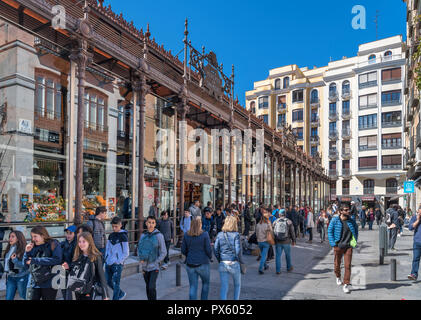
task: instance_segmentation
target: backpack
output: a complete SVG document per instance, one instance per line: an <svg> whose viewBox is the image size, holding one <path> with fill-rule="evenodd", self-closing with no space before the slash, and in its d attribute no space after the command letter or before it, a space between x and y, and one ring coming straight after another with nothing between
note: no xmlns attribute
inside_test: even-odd
<svg viewBox="0 0 421 320"><path fill-rule="evenodd" d="M159 245L158 240L156 235L160 232L155 232L151 234L149 233L145 233L143 237L139 240L138 247L138 258L142 261L151 262L156 260L158 255L158 251Z"/></svg>
<svg viewBox="0 0 421 320"><path fill-rule="evenodd" d="M286 241L288 238L289 227L288 224L288 220L283 218L280 218L276 220L274 224L274 232L275 240L278 241Z"/></svg>
<svg viewBox="0 0 421 320"><path fill-rule="evenodd" d="M67 289L68 289L79 294L86 294L90 293L94 285L95 279L95 267L93 263L87 258L82 258L72 264L72 267L69 273L67 285Z"/></svg>

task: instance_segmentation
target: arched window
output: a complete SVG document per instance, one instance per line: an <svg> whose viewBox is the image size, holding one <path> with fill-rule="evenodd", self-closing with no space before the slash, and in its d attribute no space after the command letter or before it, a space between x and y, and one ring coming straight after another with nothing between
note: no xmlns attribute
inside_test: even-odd
<svg viewBox="0 0 421 320"><path fill-rule="evenodd" d="M386 180L386 193L397 193L398 182L397 181L395 178L391 178Z"/></svg>
<svg viewBox="0 0 421 320"><path fill-rule="evenodd" d="M317 89L313 89L311 92L311 102L309 103L317 103L318 101L318 91Z"/></svg>
<svg viewBox="0 0 421 320"><path fill-rule="evenodd" d="M342 85L342 91L343 93L351 91L350 90L350 82L347 80L343 82Z"/></svg>
<svg viewBox="0 0 421 320"><path fill-rule="evenodd" d="M374 180L370 179L368 179L363 181L364 193L365 194L374 194Z"/></svg>
<svg viewBox="0 0 421 320"><path fill-rule="evenodd" d="M280 79L276 79L275 82L275 90L277 90L281 89L281 80Z"/></svg>
<svg viewBox="0 0 421 320"><path fill-rule="evenodd" d="M337 88L336 83L331 83L329 87L329 95L330 97L335 96L336 96L337 92Z"/></svg>
<svg viewBox="0 0 421 320"><path fill-rule="evenodd" d="M284 89L289 87L289 77L285 77L283 80L283 87Z"/></svg>
<svg viewBox="0 0 421 320"><path fill-rule="evenodd" d="M375 63L376 59L376 55L375 54L371 54L373 55L370 55L368 59L369 63L370 64Z"/></svg>
<svg viewBox="0 0 421 320"><path fill-rule="evenodd" d="M385 61L393 59L392 58L392 51L389 50L385 52L384 55L384 59Z"/></svg>
<svg viewBox="0 0 421 320"><path fill-rule="evenodd" d="M255 101L252 101L250 104L250 110L254 115L256 112Z"/></svg>

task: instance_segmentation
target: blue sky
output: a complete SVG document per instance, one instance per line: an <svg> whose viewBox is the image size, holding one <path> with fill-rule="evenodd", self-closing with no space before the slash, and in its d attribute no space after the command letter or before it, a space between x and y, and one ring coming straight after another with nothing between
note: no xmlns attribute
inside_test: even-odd
<svg viewBox="0 0 421 320"><path fill-rule="evenodd" d="M219 63L223 62L226 75L231 73L231 65L235 64L235 92L243 106L245 99L245 91L253 89L253 82L265 79L270 69L289 64L312 67L327 65L330 59L335 60L356 55L359 44L376 40L376 29L374 20L379 9L378 32L379 39L401 34L406 40L406 4L401 0L368 0L352 1L348 0L336 1L331 0L315 1L304 0L300 1L268 0L251 1L247 0L215 0L209 1L175 0L146 1L142 0L106 0L105 5L110 4L116 13L122 13L128 21L133 20L136 27L145 29L148 22L152 37L176 54L183 48L184 19L189 18L189 37L194 47L201 50L202 45L216 53ZM354 16L351 11L354 5L363 5L366 10L366 30L354 30L350 24Z"/></svg>

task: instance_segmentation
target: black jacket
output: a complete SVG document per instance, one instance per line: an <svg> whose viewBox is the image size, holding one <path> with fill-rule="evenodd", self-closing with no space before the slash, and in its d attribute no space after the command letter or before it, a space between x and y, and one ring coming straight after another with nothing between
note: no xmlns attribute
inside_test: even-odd
<svg viewBox="0 0 421 320"><path fill-rule="evenodd" d="M74 239L70 244L67 240L62 241L60 244L62 249L63 257L63 262L65 262L70 266L72 262L76 245L77 240L76 235Z"/></svg>
<svg viewBox="0 0 421 320"><path fill-rule="evenodd" d="M244 221L250 223L252 220L250 213L250 208L247 206L246 205L243 212L244 220Z"/></svg>
<svg viewBox="0 0 421 320"><path fill-rule="evenodd" d="M158 230L163 234L165 242L166 241L170 241L173 237L174 229L172 220L168 219L166 220L160 219L159 222Z"/></svg>
<svg viewBox="0 0 421 320"><path fill-rule="evenodd" d="M221 232L224 222L225 218L222 212L220 216L218 216L215 212L214 218L214 222L216 226L216 231L217 233Z"/></svg>
<svg viewBox="0 0 421 320"><path fill-rule="evenodd" d="M297 226L299 222L299 217L297 211L294 210L296 209L292 209L292 210L287 212L286 217L287 219L291 220L291 221L294 226Z"/></svg>

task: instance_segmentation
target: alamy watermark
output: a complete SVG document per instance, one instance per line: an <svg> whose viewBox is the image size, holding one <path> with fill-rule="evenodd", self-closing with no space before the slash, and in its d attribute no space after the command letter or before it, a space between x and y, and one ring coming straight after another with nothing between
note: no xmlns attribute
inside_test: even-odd
<svg viewBox="0 0 421 320"><path fill-rule="evenodd" d="M354 5L352 9L352 14L355 14L351 22L352 28L355 30L361 29L365 30L366 28L366 8L362 5Z"/></svg>

